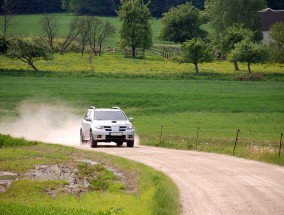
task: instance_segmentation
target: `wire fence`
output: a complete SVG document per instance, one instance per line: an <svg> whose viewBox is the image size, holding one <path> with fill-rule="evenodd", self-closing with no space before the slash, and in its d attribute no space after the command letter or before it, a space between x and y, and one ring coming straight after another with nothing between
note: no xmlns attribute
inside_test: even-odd
<svg viewBox="0 0 284 215"><path fill-rule="evenodd" d="M141 144L159 146L180 149L191 149L203 151L212 151L235 155L237 153L245 154L247 157L250 154L266 153L271 154L276 154L280 157L282 152L283 136L283 132L276 133L258 132L248 131L240 129L233 130L229 129L201 128L202 127L190 128L169 127L162 125L159 127L149 126L139 127L137 131L140 137Z"/></svg>

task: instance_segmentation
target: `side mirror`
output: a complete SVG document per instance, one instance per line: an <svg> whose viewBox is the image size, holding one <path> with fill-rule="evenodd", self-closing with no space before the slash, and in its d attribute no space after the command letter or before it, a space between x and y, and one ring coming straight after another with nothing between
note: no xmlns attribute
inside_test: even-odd
<svg viewBox="0 0 284 215"><path fill-rule="evenodd" d="M85 120L89 122L93 121L92 120L91 117L85 117Z"/></svg>
<svg viewBox="0 0 284 215"><path fill-rule="evenodd" d="M132 122L134 121L134 118L130 117L132 118L129 118L129 121Z"/></svg>

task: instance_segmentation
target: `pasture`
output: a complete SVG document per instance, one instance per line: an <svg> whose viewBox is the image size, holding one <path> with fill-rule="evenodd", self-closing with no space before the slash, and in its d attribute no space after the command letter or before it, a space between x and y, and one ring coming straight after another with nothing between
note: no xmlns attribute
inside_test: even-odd
<svg viewBox="0 0 284 215"><path fill-rule="evenodd" d="M44 14L34 14L32 15L28 14L26 15L17 15L12 18L10 24L8 31L8 36L20 36L24 37L37 36L42 36L43 34L42 28L40 22L40 21ZM59 24L58 37L64 37L68 32L70 20L75 17L73 14L63 13L59 13L57 14L51 14L58 17L59 17ZM119 37L119 29L120 23L118 17L100 17L108 20L116 27L116 32L114 36L106 41L105 47L115 47ZM160 27L160 19L152 19L152 25L154 44L173 44L170 42L166 42L162 41L157 38L159 33ZM3 26L3 18L4 17L0 16L0 26Z"/></svg>
<svg viewBox="0 0 284 215"><path fill-rule="evenodd" d="M266 81L254 82L191 80L160 80L138 79L90 78L84 78L68 77L66 73L64 77L23 77L1 76L0 83L0 117L17 114L17 109L22 102L28 101L32 103L65 103L76 108L78 115L82 116L88 105L94 105L98 107L106 107L119 106L125 110L127 115L135 118L135 125L138 133L145 136L154 134L154 139L148 140L154 144L158 141L155 138L159 137L161 124L164 128L164 135L183 136L195 137L197 127L208 131L202 136L218 139L234 138L237 129L248 133L243 137L257 141L267 141L271 143L278 142L280 133L283 132L284 106L284 89L283 82Z"/></svg>

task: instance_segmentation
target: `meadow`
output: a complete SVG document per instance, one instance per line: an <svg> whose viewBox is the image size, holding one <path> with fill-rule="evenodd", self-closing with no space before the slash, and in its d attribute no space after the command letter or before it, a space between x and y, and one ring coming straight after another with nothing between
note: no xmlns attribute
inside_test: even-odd
<svg viewBox="0 0 284 215"><path fill-rule="evenodd" d="M37 36L42 36L43 32L41 26L40 21L44 14L29 14L25 15L18 15L14 16L11 20L8 32L8 36L20 36L24 37ZM58 17L59 17L59 25L60 27L58 31L58 37L64 37L68 32L70 22L74 16L73 14L63 13L59 13L57 14L51 14ZM107 40L105 44L106 47L115 47L119 37L119 29L120 23L118 17L101 17L102 19L106 19L110 21L115 27L116 31L115 35ZM159 33L160 27L160 23L161 23L160 19L152 19L152 25L154 44L174 44L170 42L166 42L162 41L157 38ZM0 26L3 26L3 18L4 17L0 16Z"/></svg>

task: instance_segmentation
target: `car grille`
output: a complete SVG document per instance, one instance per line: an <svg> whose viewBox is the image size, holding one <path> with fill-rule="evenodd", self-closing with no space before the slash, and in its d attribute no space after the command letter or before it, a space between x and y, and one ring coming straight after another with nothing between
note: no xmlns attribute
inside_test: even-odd
<svg viewBox="0 0 284 215"><path fill-rule="evenodd" d="M119 129L119 131L125 131L126 130L126 126L120 126Z"/></svg>
<svg viewBox="0 0 284 215"><path fill-rule="evenodd" d="M106 140L110 141L125 140L126 136L125 135L121 136L114 136L106 135Z"/></svg>
<svg viewBox="0 0 284 215"><path fill-rule="evenodd" d="M104 126L105 131L112 131L112 130L111 126Z"/></svg>
<svg viewBox="0 0 284 215"><path fill-rule="evenodd" d="M105 131L112 131L112 127L110 126L104 126ZM119 126L119 131L121 132L122 131L126 131L126 126Z"/></svg>

